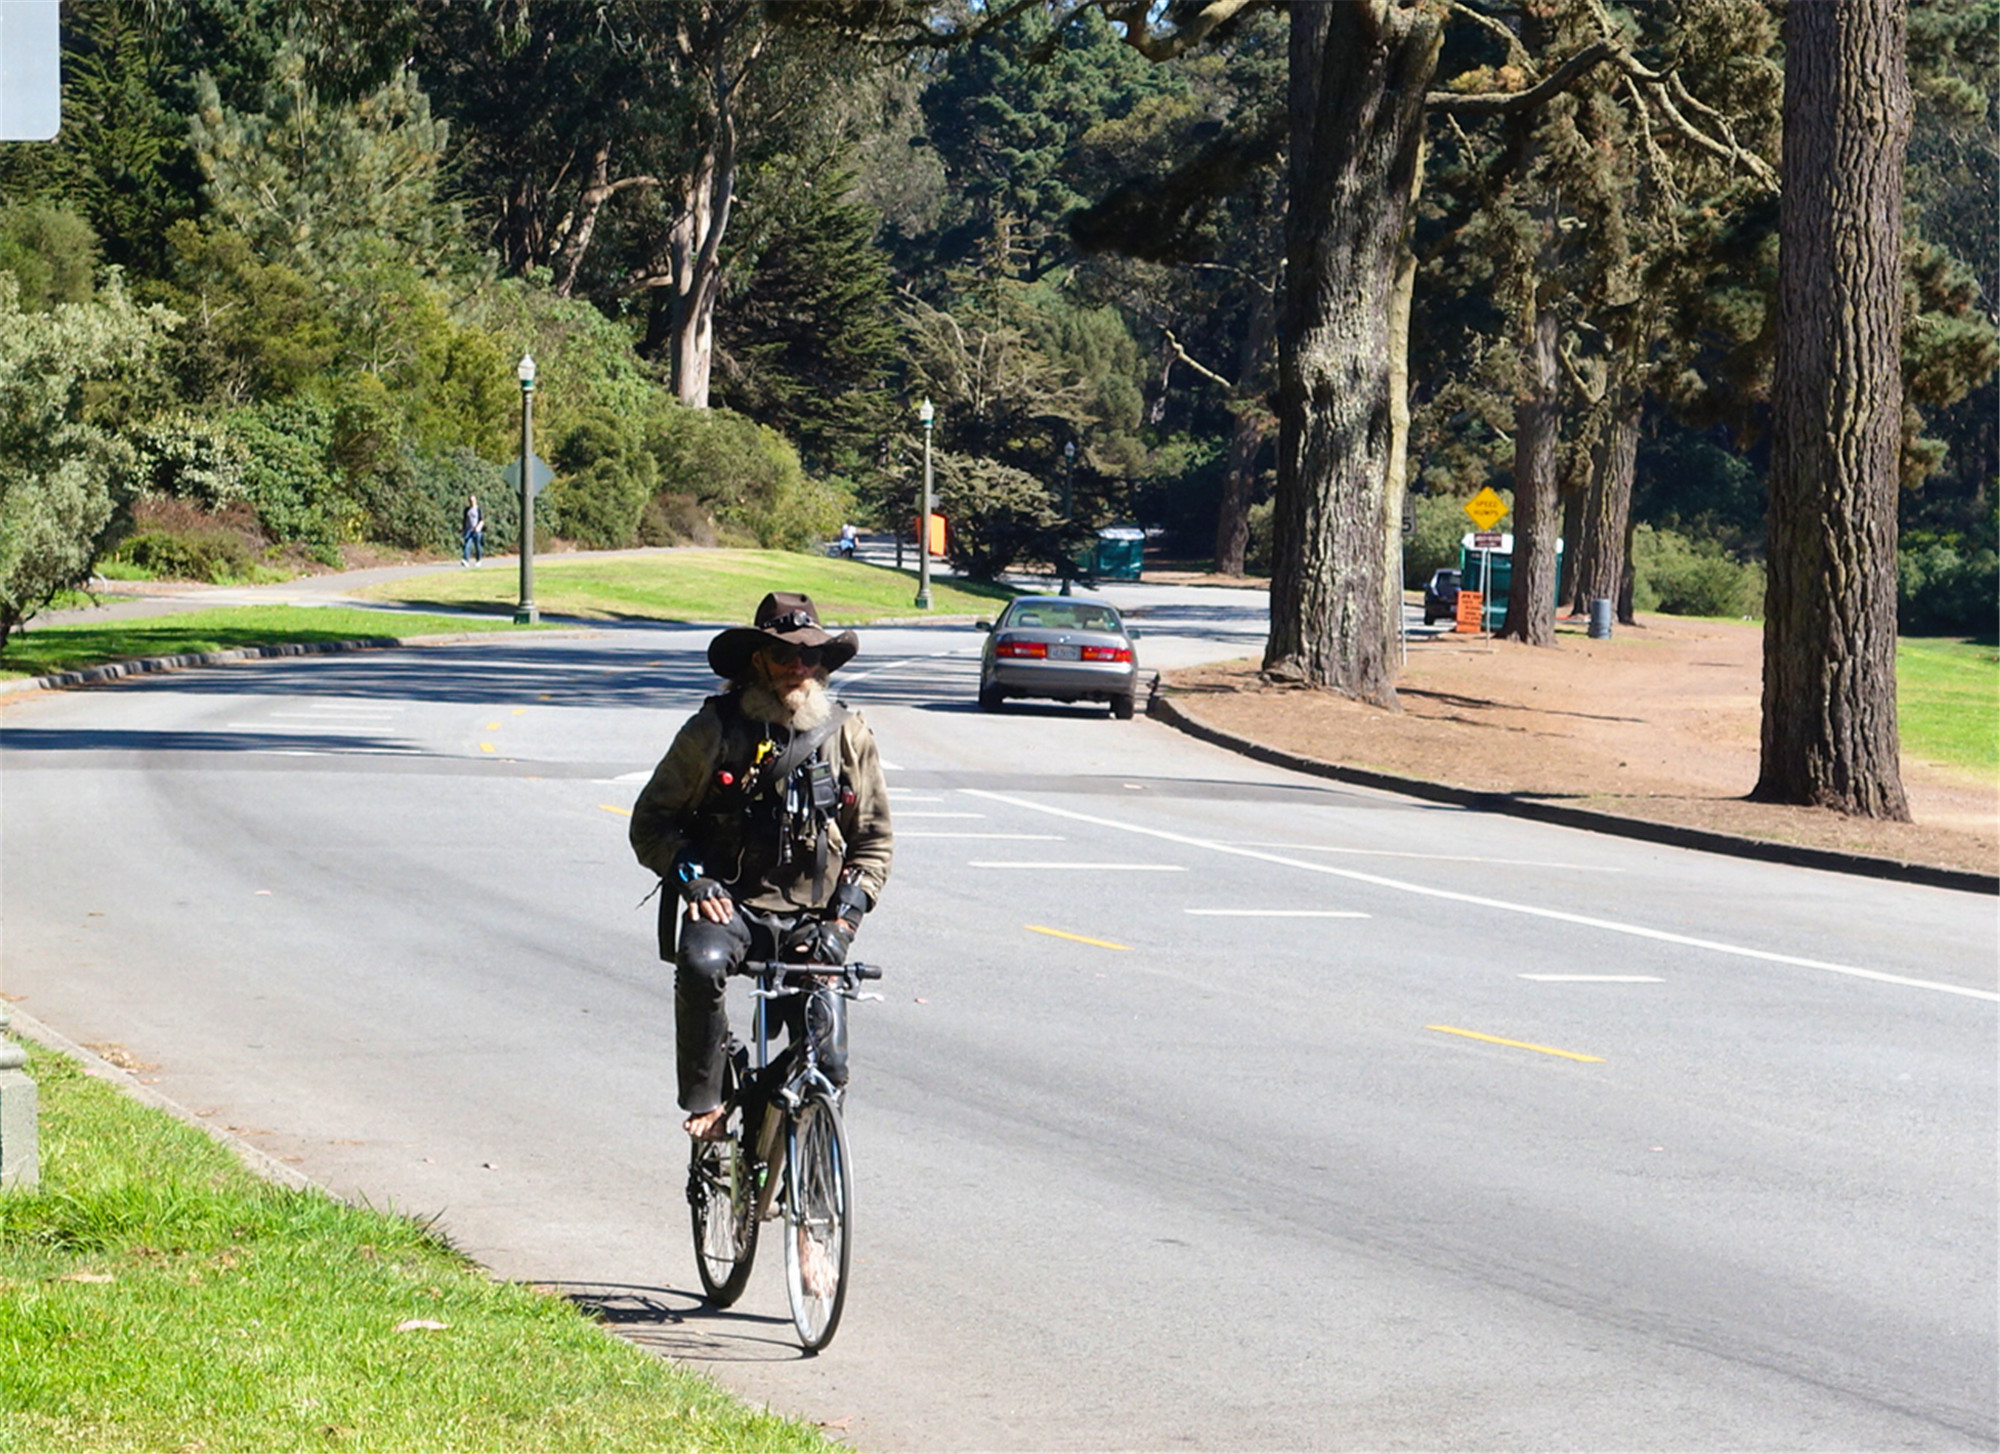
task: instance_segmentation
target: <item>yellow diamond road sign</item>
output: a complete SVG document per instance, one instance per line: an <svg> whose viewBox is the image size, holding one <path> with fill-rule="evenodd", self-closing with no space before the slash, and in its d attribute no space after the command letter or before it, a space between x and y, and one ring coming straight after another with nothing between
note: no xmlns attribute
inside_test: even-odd
<svg viewBox="0 0 2000 1454"><path fill-rule="evenodd" d="M1483 489L1463 506L1466 512L1480 530L1487 531L1507 513L1508 507L1498 494L1489 487Z"/></svg>

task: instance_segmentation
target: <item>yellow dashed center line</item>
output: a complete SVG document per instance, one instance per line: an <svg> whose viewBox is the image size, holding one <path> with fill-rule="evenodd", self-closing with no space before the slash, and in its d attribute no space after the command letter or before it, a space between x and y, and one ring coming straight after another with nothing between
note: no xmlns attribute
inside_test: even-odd
<svg viewBox="0 0 2000 1454"><path fill-rule="evenodd" d="M1028 931L1118 951L1129 951L1130 947L1124 945L1037 925L1025 925Z"/></svg>
<svg viewBox="0 0 2000 1454"><path fill-rule="evenodd" d="M1431 1031L1448 1034L1583 1062L1602 1063L1603 1057L1574 1052L1508 1039L1443 1025L1431 1025L1424 1028Z"/></svg>
<svg viewBox="0 0 2000 1454"><path fill-rule="evenodd" d="M485 742L479 744L480 750L485 753L493 753L497 751L493 744Z"/></svg>
<svg viewBox="0 0 2000 1454"><path fill-rule="evenodd" d="M632 815L630 809L608 804L600 804L599 807L604 811L628 817Z"/></svg>

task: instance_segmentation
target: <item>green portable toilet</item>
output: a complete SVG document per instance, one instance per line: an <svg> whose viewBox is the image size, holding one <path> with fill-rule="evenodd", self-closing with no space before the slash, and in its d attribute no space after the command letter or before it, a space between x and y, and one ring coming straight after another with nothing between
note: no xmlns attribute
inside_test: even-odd
<svg viewBox="0 0 2000 1454"><path fill-rule="evenodd" d="M1133 527L1105 527L1098 531L1094 555L1093 579L1101 580L1137 581L1141 578L1145 537L1143 530Z"/></svg>

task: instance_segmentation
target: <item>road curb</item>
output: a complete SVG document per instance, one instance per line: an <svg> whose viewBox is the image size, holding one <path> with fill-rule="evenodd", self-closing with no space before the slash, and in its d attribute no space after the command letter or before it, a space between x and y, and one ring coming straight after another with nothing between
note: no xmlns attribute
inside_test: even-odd
<svg viewBox="0 0 2000 1454"><path fill-rule="evenodd" d="M30 678L0 681L0 694L33 690L53 690L94 685L156 673L266 659L481 642L509 638L501 631L439 634L405 637L366 637L319 643L288 643L133 659ZM567 630L537 631L535 640L547 640L582 634L596 634L598 628L580 627Z"/></svg>
<svg viewBox="0 0 2000 1454"><path fill-rule="evenodd" d="M148 1085L89 1048L75 1042L22 1010L18 1004L10 1004L11 1033L75 1060L88 1075L109 1084L140 1103L166 1113L204 1133L236 1154L255 1174L294 1189L327 1192L325 1188L295 1168L275 1158L236 1133L218 1125Z"/></svg>
<svg viewBox="0 0 2000 1454"><path fill-rule="evenodd" d="M1769 862L1990 895L2000 895L2000 876L1749 838L1538 801L1507 794L1468 789L1333 763L1284 751L1240 737L1200 721L1173 703L1170 693L1156 690L1149 696L1147 714L1191 736L1255 760L1339 782L1462 807L1649 842Z"/></svg>

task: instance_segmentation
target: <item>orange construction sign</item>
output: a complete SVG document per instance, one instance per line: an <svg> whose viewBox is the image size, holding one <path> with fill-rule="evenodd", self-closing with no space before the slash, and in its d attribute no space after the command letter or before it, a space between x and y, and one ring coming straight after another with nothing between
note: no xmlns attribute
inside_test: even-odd
<svg viewBox="0 0 2000 1454"><path fill-rule="evenodd" d="M1457 595L1454 633L1475 633L1484 630L1484 597L1482 592L1461 589Z"/></svg>

